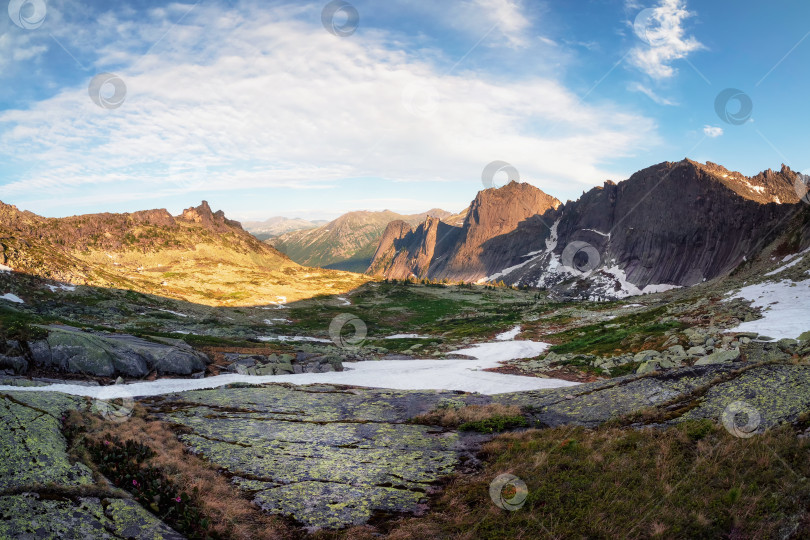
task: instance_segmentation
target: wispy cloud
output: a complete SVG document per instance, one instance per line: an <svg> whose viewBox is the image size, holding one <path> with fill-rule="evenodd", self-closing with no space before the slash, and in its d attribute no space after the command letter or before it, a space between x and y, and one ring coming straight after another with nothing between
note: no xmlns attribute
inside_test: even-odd
<svg viewBox="0 0 810 540"><path fill-rule="evenodd" d="M723 128L715 126L705 125L703 131L705 135L711 138L716 138L722 136L724 132Z"/></svg>
<svg viewBox="0 0 810 540"><path fill-rule="evenodd" d="M616 174L603 165L656 142L655 124L649 118L607 102L585 104L559 82L539 77L505 81L467 70L450 76L433 64L404 51L382 31L368 32L360 38L339 38L323 30L314 6L238 9L202 3L172 30L172 26L189 6L172 5L149 14L149 28L141 29L111 15L105 24L120 28L120 42L98 50L97 71L112 65L127 87L127 99L121 108L106 111L89 100L86 81L23 109L0 112L0 158L20 170L28 163L33 169L0 185L0 199L41 198L48 192L56 205L80 194L178 193L198 191L199 183L177 174L177 163L200 165L190 176L202 180L207 190L233 191L272 187L314 187L359 177L406 181L477 181L485 164L498 158L515 164L524 180L540 182L551 193L571 192L570 184L591 185ZM524 22L510 10L515 2L503 2L499 17L518 36ZM146 56L141 54L165 33L158 47Z"/></svg>
<svg viewBox="0 0 810 540"><path fill-rule="evenodd" d="M633 82L628 85L628 91L642 93L659 105L672 106L677 105L677 103L659 95L654 91L646 86L638 82Z"/></svg>
<svg viewBox="0 0 810 540"><path fill-rule="evenodd" d="M635 21L635 33L643 41L631 50L629 58L630 63L654 79L664 79L672 77L677 71L671 65L675 60L685 59L692 53L705 47L693 36L688 36L684 27L684 22L695 14L687 10L686 0L661 0L657 6L641 11Z"/></svg>

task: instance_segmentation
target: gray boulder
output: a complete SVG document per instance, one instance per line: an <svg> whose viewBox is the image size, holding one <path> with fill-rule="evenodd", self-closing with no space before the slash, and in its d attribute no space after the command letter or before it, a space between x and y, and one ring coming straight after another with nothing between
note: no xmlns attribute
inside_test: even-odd
<svg viewBox="0 0 810 540"><path fill-rule="evenodd" d="M205 370L208 362L207 356L194 350L186 344L175 340L171 343L158 343L128 335L84 332L74 328L62 326L50 326L47 339L29 344L33 359L36 364L63 372L74 373L82 373L90 376L142 378L154 369L161 374L186 375Z"/></svg>
<svg viewBox="0 0 810 540"><path fill-rule="evenodd" d="M12 356L0 355L0 369L5 370L9 370L15 374L24 374L28 369L28 363L24 357L20 356Z"/></svg>
<svg viewBox="0 0 810 540"><path fill-rule="evenodd" d="M739 358L740 356L740 352L738 348L730 351L718 351L698 360L694 365L698 366L716 364L721 364L731 362Z"/></svg>

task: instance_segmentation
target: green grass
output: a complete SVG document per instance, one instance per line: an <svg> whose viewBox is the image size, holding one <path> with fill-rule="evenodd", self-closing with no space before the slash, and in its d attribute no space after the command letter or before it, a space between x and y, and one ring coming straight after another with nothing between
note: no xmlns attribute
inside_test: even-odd
<svg viewBox="0 0 810 540"><path fill-rule="evenodd" d="M459 426L459 430L464 431L474 431L482 433L493 433L502 432L511 429L523 427L528 427L528 422L524 416L494 416L484 420L463 423Z"/></svg>
<svg viewBox="0 0 810 540"><path fill-rule="evenodd" d="M550 350L556 353L573 353L603 355L610 355L615 353L617 349L626 352L639 348L647 338L663 336L668 330L679 329L684 325L675 321L661 323L656 320L666 314L666 308L662 307L644 312L617 318L608 322L585 326L550 335L549 339L563 342L553 346Z"/></svg>
<svg viewBox="0 0 810 540"><path fill-rule="evenodd" d="M384 526L388 539L425 538L480 539L527 538L679 538L775 538L793 530L792 538L807 538L810 533L807 502L810 498L810 441L797 438L792 426L784 426L748 439L735 438L713 422L704 420L662 429L576 428L566 427L502 434L483 447L484 470L476 475L458 475L432 503L430 512L422 518L404 517ZM516 511L500 510L489 497L490 482L503 473L513 474L525 482L529 492L524 505ZM317 537L372 539L376 530L357 528L343 533L323 533Z"/></svg>

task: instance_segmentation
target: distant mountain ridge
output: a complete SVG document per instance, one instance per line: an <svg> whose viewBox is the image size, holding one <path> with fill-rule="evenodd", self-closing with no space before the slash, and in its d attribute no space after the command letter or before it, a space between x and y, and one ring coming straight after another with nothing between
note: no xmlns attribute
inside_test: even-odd
<svg viewBox="0 0 810 540"><path fill-rule="evenodd" d="M262 241L279 236L286 233L296 231L316 228L327 223L327 220L313 220L311 221L299 218L272 217L263 221L243 221L242 225L244 229L255 236Z"/></svg>
<svg viewBox="0 0 810 540"><path fill-rule="evenodd" d="M796 186L797 174L784 165L779 171L768 170L750 178L710 162L705 164L686 159L679 162L665 162L638 172L618 184L610 181L563 205L540 206L534 215L515 213L514 208L536 187L513 183L499 189L481 191L471 207L470 215L460 228L427 221L415 229L396 222L388 227L368 271L373 275L394 278L411 277L485 282L502 280L508 284L548 287L570 296L611 298L681 286L687 286L728 274L776 237L797 213L808 212L808 205L800 204ZM486 220L476 223L482 204L491 208L492 215ZM484 231L476 234L474 224Z"/></svg>
<svg viewBox="0 0 810 540"><path fill-rule="evenodd" d="M439 219L450 217L452 213L439 209L432 209L423 213L412 215L403 215L387 210L378 212L364 211L350 212L326 224L314 229L291 232L266 241L301 265L358 272L362 273L367 270L382 235L389 223L396 221L404 221L408 223L419 223L427 217Z"/></svg>

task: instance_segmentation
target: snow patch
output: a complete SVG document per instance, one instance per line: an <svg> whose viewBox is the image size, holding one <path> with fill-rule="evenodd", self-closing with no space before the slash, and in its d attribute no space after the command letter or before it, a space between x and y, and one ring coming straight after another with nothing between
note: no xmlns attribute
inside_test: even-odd
<svg viewBox="0 0 810 540"><path fill-rule="evenodd" d="M515 339L521 330L521 326L518 325L513 328L507 331L500 333L494 337L499 341L510 341Z"/></svg>
<svg viewBox="0 0 810 540"><path fill-rule="evenodd" d="M13 270L12 268L5 265L0 264L0 272L6 273L8 272L12 272Z"/></svg>
<svg viewBox="0 0 810 540"><path fill-rule="evenodd" d="M501 361L535 357L547 349L549 345L545 343L526 341L509 341L483 344L454 352L471 356L476 359L438 360L390 360L344 363L346 371L325 373L272 376L253 376L233 374L197 379L165 379L129 384L94 387L66 384L60 384L38 387L22 387L0 386L0 391L52 391L101 399L156 396L186 391L215 388L234 383L264 384L271 383L286 383L298 385L317 384L332 384L401 390L444 390L474 392L490 395L512 392L575 386L579 383L553 379L509 375L484 371L498 366Z"/></svg>
<svg viewBox="0 0 810 540"><path fill-rule="evenodd" d="M270 319L266 319L265 318L264 323L268 325L273 325L277 322L287 323L291 323L292 321L288 319L284 318L272 318Z"/></svg>
<svg viewBox="0 0 810 540"><path fill-rule="evenodd" d="M5 295L1 296L0 295L0 299L11 301L11 302L24 304L25 303L22 299L15 295L11 293L6 293Z"/></svg>
<svg viewBox="0 0 810 540"><path fill-rule="evenodd" d="M189 315L166 309L157 308L158 311L169 313L177 316L185 318Z"/></svg>
<svg viewBox="0 0 810 540"><path fill-rule="evenodd" d="M396 335L387 336L382 339L394 340L395 339L430 339L432 336L427 336L416 334L394 334Z"/></svg>
<svg viewBox="0 0 810 540"><path fill-rule="evenodd" d="M331 339L317 338L305 336L261 336L256 339L264 342L277 341L307 342L332 343Z"/></svg>
<svg viewBox="0 0 810 540"><path fill-rule="evenodd" d="M611 233L604 233L600 231L598 231L594 229L584 229L582 230L593 232L600 235L608 238L609 240L611 237Z"/></svg>
<svg viewBox="0 0 810 540"><path fill-rule="evenodd" d="M59 290L64 291L72 292L76 290L76 286L66 284L52 285L49 284L45 286L50 289L52 293Z"/></svg>
<svg viewBox="0 0 810 540"><path fill-rule="evenodd" d="M810 253L810 248L803 251L803 252L787 256L783 261L784 262L794 258L795 257L799 257L789 263L771 272L764 274L766 276L772 276L782 272L802 262L804 254Z"/></svg>
<svg viewBox="0 0 810 540"><path fill-rule="evenodd" d="M724 300L741 299L750 300L752 306L762 308L762 319L742 323L735 328L727 330L725 332L754 332L778 339L786 338L795 339L800 335L810 329L810 280L801 281L797 283L789 280L783 280L778 282L766 282L752 285L742 288L736 295Z"/></svg>
<svg viewBox="0 0 810 540"><path fill-rule="evenodd" d="M350 301L347 299L343 297L336 297L336 299L341 301L343 303L340 305L344 306L348 306L352 305Z"/></svg>

